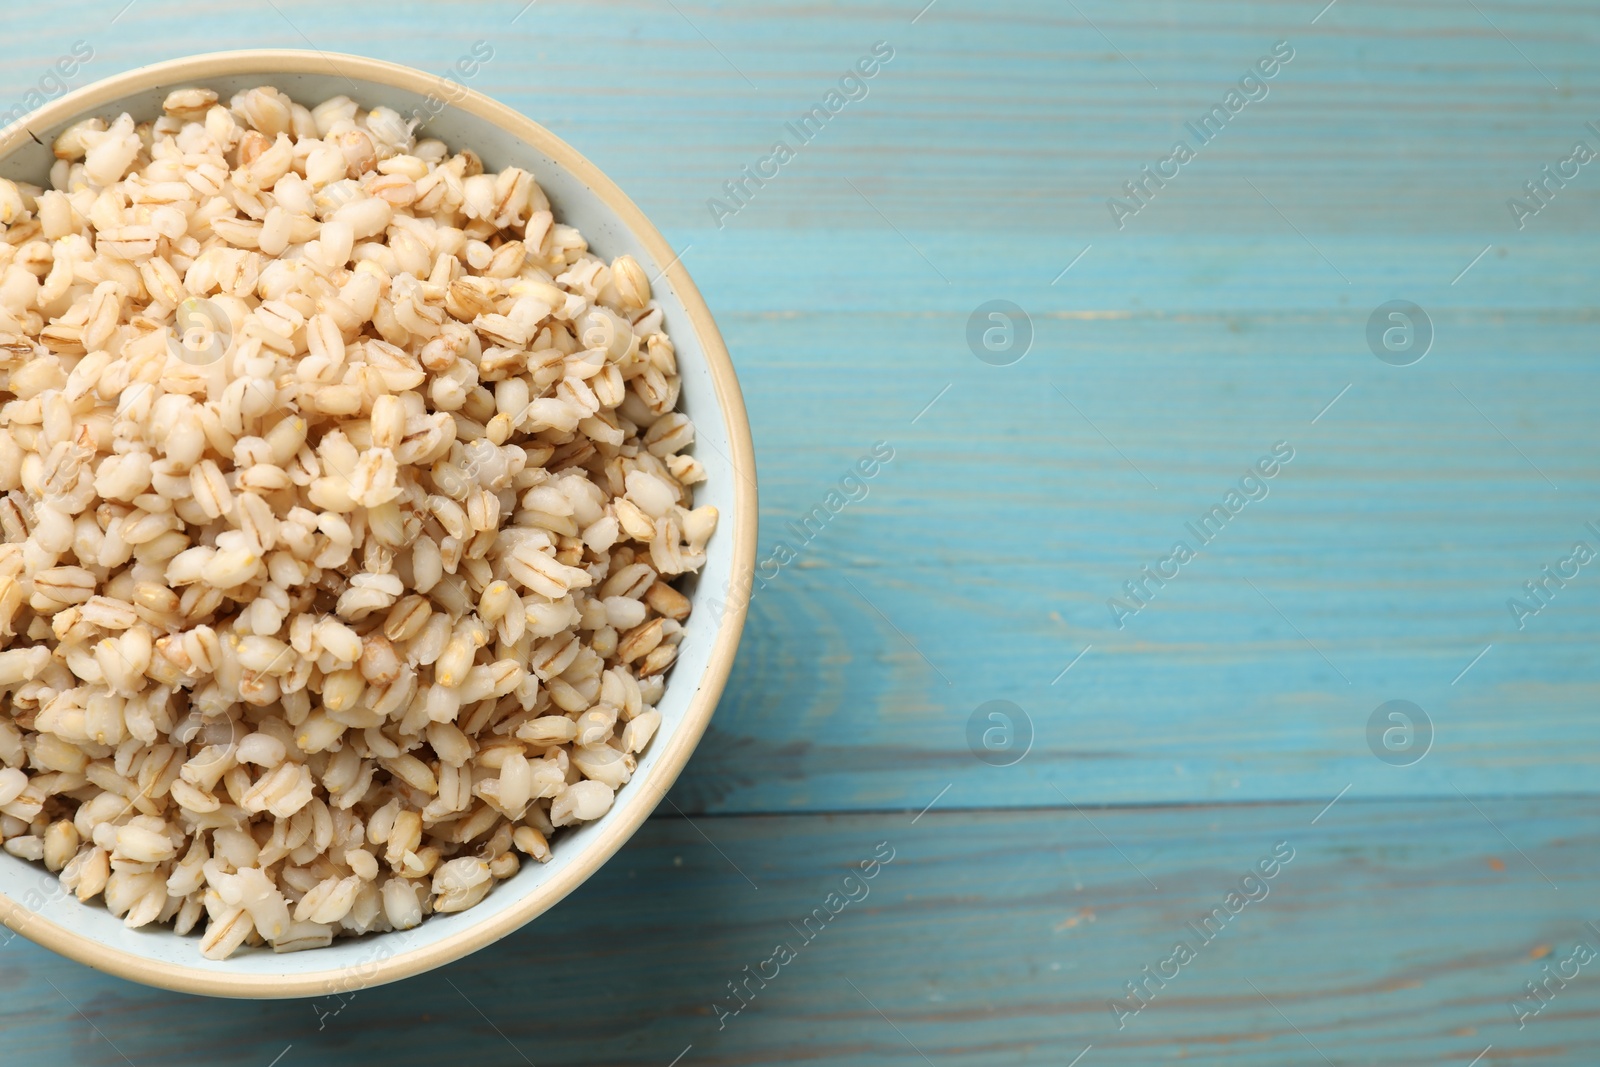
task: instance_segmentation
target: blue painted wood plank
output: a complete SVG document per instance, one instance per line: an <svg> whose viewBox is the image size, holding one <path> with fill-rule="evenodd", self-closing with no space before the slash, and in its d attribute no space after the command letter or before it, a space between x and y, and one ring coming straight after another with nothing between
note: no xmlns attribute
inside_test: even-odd
<svg viewBox="0 0 1600 1067"><path fill-rule="evenodd" d="M1523 983L1544 981L1546 964L1571 975L1578 940L1600 952L1593 901L1600 882L1593 798L1498 799L1365 803L1345 798L1319 817L1320 804L1042 812L753 817L654 820L587 887L530 927L459 964L346 1001L220 1002L157 992L93 973L19 940L0 950L0 1019L7 1063L259 1065L310 1067L357 1062L413 1067L445 1063L667 1066L816 1064L1065 1065L1092 1044L1080 1067L1180 1062L1250 1067L1291 1064L1466 1064L1492 1044L1482 1063L1590 1064L1600 989L1590 962L1533 1016ZM864 882L860 863L893 855ZM1145 1006L1129 999L1128 982L1145 983ZM1194 959L1165 965L1181 940ZM746 983L742 1008L728 985Z"/></svg>

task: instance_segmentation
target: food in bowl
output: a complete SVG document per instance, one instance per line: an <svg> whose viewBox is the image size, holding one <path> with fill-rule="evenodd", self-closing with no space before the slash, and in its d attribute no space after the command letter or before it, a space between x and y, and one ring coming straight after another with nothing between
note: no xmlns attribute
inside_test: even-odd
<svg viewBox="0 0 1600 1067"><path fill-rule="evenodd" d="M397 113L337 97L310 109L265 85L222 102L204 87L173 91L156 121L84 119L58 136L49 191L0 179L0 828L6 852L44 864L83 902L98 897L130 927L167 922L218 960L249 944L285 951L326 946L336 937L415 927L431 914L470 909L528 858L547 862L556 830L602 817L660 724L659 702L691 604L670 582L701 567L718 513L691 503L705 470L688 452L695 430L678 408L678 366L647 276L633 258L599 259L575 229L558 223L532 174L514 167L488 174L471 151L416 137Z"/></svg>

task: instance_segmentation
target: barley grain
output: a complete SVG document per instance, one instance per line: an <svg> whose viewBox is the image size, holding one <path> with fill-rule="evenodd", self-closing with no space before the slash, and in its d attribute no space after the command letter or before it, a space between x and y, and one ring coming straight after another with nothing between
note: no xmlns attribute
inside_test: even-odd
<svg viewBox="0 0 1600 1067"><path fill-rule="evenodd" d="M83 902L99 897L130 927L168 920L181 933L202 925L201 954L219 960L249 944L291 952L473 906L529 858L549 862L554 829L603 817L662 722L655 708L692 604L667 581L702 564L718 515L689 496L706 471L690 454L695 427L674 409L681 383L645 267L626 254L606 263L554 216L530 172L486 173L477 156L416 139L397 113L337 97L309 110L265 85L222 99L205 87L173 89L153 126L127 115L77 122L54 140L60 189L0 181L0 219L16 239L0 273L0 351L26 356L0 367L0 830L9 855L45 864ZM175 357L189 299L198 297L225 350L201 367Z"/></svg>

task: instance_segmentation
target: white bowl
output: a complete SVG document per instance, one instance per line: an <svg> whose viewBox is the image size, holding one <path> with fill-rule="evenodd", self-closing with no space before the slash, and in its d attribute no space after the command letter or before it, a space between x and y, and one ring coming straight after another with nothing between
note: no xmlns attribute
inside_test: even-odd
<svg viewBox="0 0 1600 1067"><path fill-rule="evenodd" d="M210 87L222 96L268 84L309 106L336 95L349 95L366 108L385 104L403 115L433 116L422 129L457 150L471 148L491 171L515 164L535 174L558 220L577 227L603 258L631 253L651 277L676 349L682 380L680 405L698 429L694 453L709 475L696 492L696 504L714 504L722 515L701 573L682 587L695 606L661 703L662 727L609 813L599 820L557 836L549 864L527 863L474 908L431 917L412 930L338 940L327 949L285 954L246 949L221 962L202 958L196 936L180 937L164 926L129 930L100 904L81 904L41 867L0 853L0 922L40 944L85 964L134 981L196 994L258 998L317 996L398 980L453 961L513 932L573 891L622 846L663 798L701 737L730 673L745 615L747 597L727 592L750 589L756 545L755 468L748 422L731 362L710 313L675 253L637 207L594 165L543 127L483 95L410 68L362 57L287 50L253 50L196 56L129 71L68 94L41 109L0 140L0 176L47 186L53 139L66 126L88 116L156 118L167 93L179 87Z"/></svg>

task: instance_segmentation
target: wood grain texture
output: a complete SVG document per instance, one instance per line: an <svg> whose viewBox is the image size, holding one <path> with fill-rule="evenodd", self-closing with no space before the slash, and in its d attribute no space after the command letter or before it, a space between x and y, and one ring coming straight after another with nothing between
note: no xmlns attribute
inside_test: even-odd
<svg viewBox="0 0 1600 1067"><path fill-rule="evenodd" d="M0 1013L8 1062L206 1066L217 1063L318 1067L357 1062L412 1067L460 1063L665 1067L691 1045L681 1065L1064 1065L1093 1043L1079 1067L1177 1062L1224 1065L1466 1064L1492 1044L1486 1063L1590 1064L1600 985L1590 965L1520 1030L1508 1003L1583 939L1600 950L1595 894L1600 884L1593 798L1338 803L1312 826L1322 804L1116 810L898 815L654 819L584 890L520 933L447 969L339 1001L219 1002L157 992L95 974L19 940L0 951ZM1107 1003L1170 955L1181 938L1198 952L1120 1031ZM1214 918L1209 945L1190 930L1278 845L1294 856L1226 925ZM728 983L746 980L746 965L771 978L736 1016ZM891 849L894 858L860 888L845 875ZM796 928L818 907L838 910L808 943ZM796 952L786 965L765 965L781 942ZM848 892L859 902L829 905L829 894Z"/></svg>
<svg viewBox="0 0 1600 1067"><path fill-rule="evenodd" d="M1590 1064L1600 1005L1587 971L1520 1031L1507 1004L1594 921L1600 573L1586 568L1519 630L1505 603L1600 519L1594 402L1600 164L1589 164L1520 229L1505 203L1600 122L1600 7L1528 0L1129 2L898 3L403 2L191 8L171 0L115 0L10 11L0 91L15 99L78 37L94 42L89 78L193 51L268 45L362 52L442 73L479 38L497 54L472 85L542 121L614 176L683 252L735 355L757 439L765 558L879 440L896 455L755 597L739 663L715 722L673 798L696 821L656 820L591 885L516 937L442 972L362 995L317 1027L329 1004L205 1004L105 979L18 941L0 951L7 1063L181 1064L334 1062L634 1064L718 1064L1070 1064L1185 1062L1240 1064L1452 1063ZM1106 1005L1279 840L1297 857L1236 921L1120 1032ZM1293 444L1294 461L1121 630L1105 606L1279 440ZM896 861L724 1031L710 1005L884 839ZM1296 57L1119 230L1106 205L1281 39ZM720 228L707 205L879 40L896 57ZM1419 703L1437 730L1432 752L1414 767L1385 766L1368 750L1368 716L1391 698ZM1394 368L1368 350L1368 315L1393 298L1425 307L1437 335L1425 360ZM996 698L1020 705L1034 727L1033 749L1014 767L987 766L968 749L968 718ZM968 316L994 298L1024 307L1035 335L1026 359L990 367L968 349Z"/></svg>

